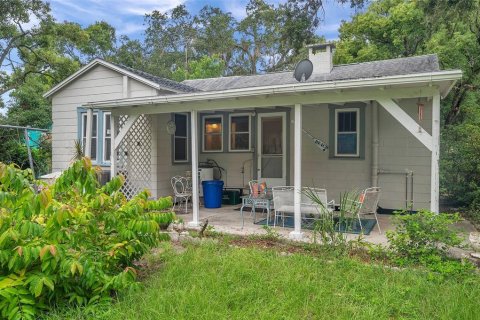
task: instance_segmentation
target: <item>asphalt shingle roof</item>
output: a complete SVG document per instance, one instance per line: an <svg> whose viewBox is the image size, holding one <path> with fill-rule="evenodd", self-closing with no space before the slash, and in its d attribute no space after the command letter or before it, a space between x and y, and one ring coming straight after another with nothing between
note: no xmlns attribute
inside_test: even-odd
<svg viewBox="0 0 480 320"><path fill-rule="evenodd" d="M377 78L391 76L414 74L440 71L437 55L425 55L419 56L368 62L333 66L331 73L313 75L305 82L318 82L348 80L370 78ZM282 72L245 76L233 76L204 79L188 80L183 81L182 84L195 88L201 91L212 91L264 86L293 84L298 83L293 76L293 71Z"/></svg>
<svg viewBox="0 0 480 320"><path fill-rule="evenodd" d="M178 82L168 79L152 75L152 74L136 69L119 64L111 63L127 71L158 84L162 87L166 89L170 89L175 91L179 91L183 93L195 92L199 90L186 84Z"/></svg>

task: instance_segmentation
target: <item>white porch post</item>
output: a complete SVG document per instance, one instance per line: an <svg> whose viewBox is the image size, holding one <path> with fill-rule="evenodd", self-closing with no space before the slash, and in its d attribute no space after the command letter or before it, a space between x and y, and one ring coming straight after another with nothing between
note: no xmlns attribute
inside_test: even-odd
<svg viewBox="0 0 480 320"><path fill-rule="evenodd" d="M188 224L189 227L199 227L199 205L198 166L198 147L197 145L198 141L197 134L197 111L193 110L191 113L191 151L192 173L192 199L193 219Z"/></svg>
<svg viewBox="0 0 480 320"><path fill-rule="evenodd" d="M440 95L438 91L433 97L432 102L432 146L431 169L431 198L430 211L438 213L439 211L439 165L440 143Z"/></svg>
<svg viewBox="0 0 480 320"><path fill-rule="evenodd" d="M85 156L91 159L92 149L92 138L93 118L93 111L92 107L87 109L86 128L86 139L84 148Z"/></svg>
<svg viewBox="0 0 480 320"><path fill-rule="evenodd" d="M371 107L372 117L372 166L371 185L374 187L378 187L378 162L379 156L378 158L379 152L379 137L378 114L378 103L375 101L371 101L369 105Z"/></svg>
<svg viewBox="0 0 480 320"><path fill-rule="evenodd" d="M295 104L294 140L294 190L295 188L294 197L294 231L290 232L290 238L297 239L302 239L303 235L301 231L301 204L302 182L301 172L302 150L302 104Z"/></svg>
<svg viewBox="0 0 480 320"><path fill-rule="evenodd" d="M110 175L111 179L115 177L116 175L116 165L117 157L115 143L115 139L117 131L117 122L118 116L114 116L111 112L110 119L110 126L111 134L110 132L111 142L111 155L110 164L111 162Z"/></svg>

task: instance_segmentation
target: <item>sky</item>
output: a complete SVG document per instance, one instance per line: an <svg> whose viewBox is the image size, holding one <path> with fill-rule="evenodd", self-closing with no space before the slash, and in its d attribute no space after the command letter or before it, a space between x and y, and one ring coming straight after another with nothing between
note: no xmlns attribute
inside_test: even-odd
<svg viewBox="0 0 480 320"><path fill-rule="evenodd" d="M248 0L212 0L208 1L188 0L50 0L51 9L55 18L59 21L71 21L79 23L84 27L96 21L103 20L114 26L117 31L117 35L125 35L135 39L141 39L144 28L143 21L144 15L154 10L165 11L173 8L180 4L185 4L188 10L194 13L198 12L203 6L208 5L221 8L223 10L230 13L239 20L246 16L245 9ZM338 28L342 20L347 20L355 12L347 5L341 5L332 0L326 0L325 7L324 21L318 31L318 35L325 35L327 40L335 40L338 36ZM277 0L266 1L271 3L280 2Z"/></svg>

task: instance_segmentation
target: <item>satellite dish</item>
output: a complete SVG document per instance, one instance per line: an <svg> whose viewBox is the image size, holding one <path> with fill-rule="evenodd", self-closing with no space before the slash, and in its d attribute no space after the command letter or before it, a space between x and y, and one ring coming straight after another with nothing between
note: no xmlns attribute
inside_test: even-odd
<svg viewBox="0 0 480 320"><path fill-rule="evenodd" d="M300 82L308 80L311 75L312 75L313 69L313 63L309 60L308 59L304 59L297 64L295 68L294 74L294 78L298 81Z"/></svg>

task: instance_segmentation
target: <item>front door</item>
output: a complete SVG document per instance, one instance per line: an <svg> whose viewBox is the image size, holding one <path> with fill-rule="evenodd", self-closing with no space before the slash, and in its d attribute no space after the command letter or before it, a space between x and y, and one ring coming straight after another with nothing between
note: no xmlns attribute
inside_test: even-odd
<svg viewBox="0 0 480 320"><path fill-rule="evenodd" d="M266 182L268 187L277 186L286 186L286 112L279 112L277 113L262 113L258 114L258 138L257 142L258 154L257 164L258 176L258 180Z"/></svg>

